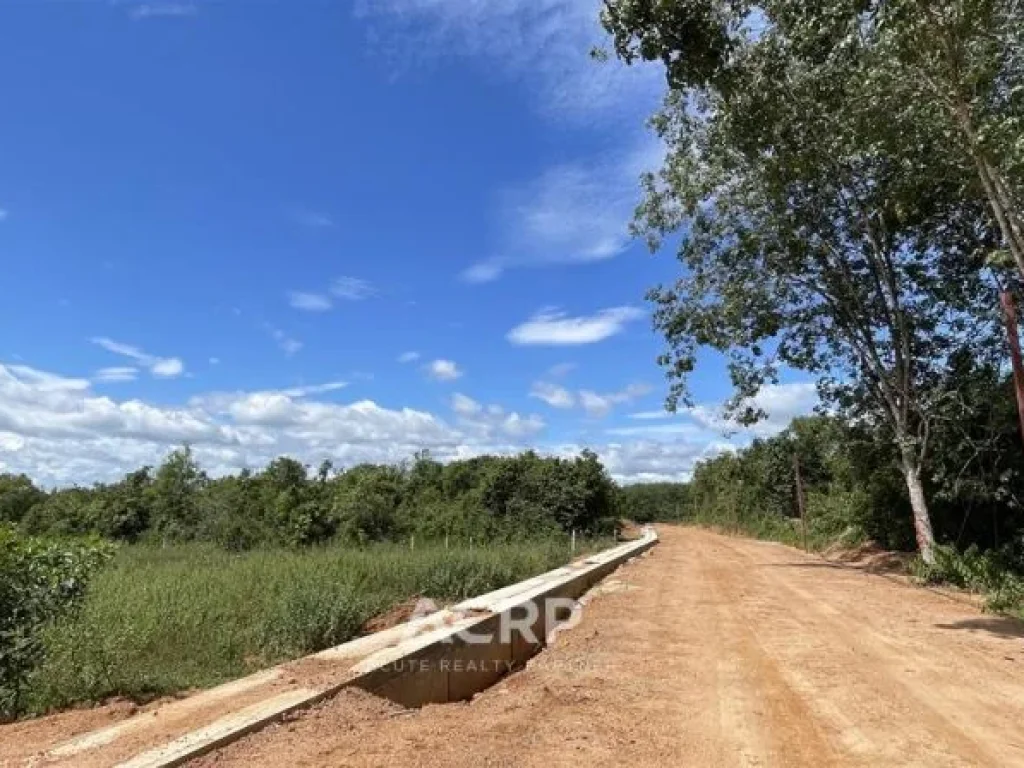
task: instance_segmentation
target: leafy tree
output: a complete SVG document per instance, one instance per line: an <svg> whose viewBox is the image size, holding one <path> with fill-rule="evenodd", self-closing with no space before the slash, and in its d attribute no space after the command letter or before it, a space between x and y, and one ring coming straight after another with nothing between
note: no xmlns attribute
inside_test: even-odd
<svg viewBox="0 0 1024 768"><path fill-rule="evenodd" d="M46 497L46 493L37 488L26 475L0 474L0 523L19 523L34 506L42 502Z"/></svg>
<svg viewBox="0 0 1024 768"><path fill-rule="evenodd" d="M27 677L42 659L44 651L42 632L48 623L72 610L83 597L89 577L112 553L110 546L94 542L54 542L20 536L13 529L0 526L0 720L17 715L21 707L21 696Z"/></svg>
<svg viewBox="0 0 1024 768"><path fill-rule="evenodd" d="M930 431L940 402L956 394L944 375L948 359L958 353L989 360L999 348L990 310L994 298L978 267L995 237L983 210L903 167L891 123L868 101L872 61L859 33L861 18L844 4L609 0L604 19L624 60L655 59L666 63L670 91L653 124L669 150L663 170L646 179L647 199L638 212L637 227L655 245L670 232L683 231L679 257L686 275L673 286L652 291L656 323L670 347L661 360L674 380L669 407L688 401L687 380L702 345L727 353L735 394L729 411L743 424L763 416L751 404L751 398L785 366L815 374L823 399L857 418L884 425L892 436L911 502L917 542L923 558L931 560L934 537L925 488Z"/></svg>
<svg viewBox="0 0 1024 768"><path fill-rule="evenodd" d="M200 525L201 517L199 502L199 492L206 483L206 476L196 462L190 448L186 446L171 453L157 471L150 490L153 527L156 534L163 540L187 540L195 537Z"/></svg>

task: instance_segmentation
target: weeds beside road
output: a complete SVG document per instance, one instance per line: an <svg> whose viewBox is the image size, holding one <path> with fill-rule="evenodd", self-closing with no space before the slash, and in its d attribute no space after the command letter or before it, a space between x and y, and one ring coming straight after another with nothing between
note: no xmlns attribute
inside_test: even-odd
<svg viewBox="0 0 1024 768"><path fill-rule="evenodd" d="M204 544L167 547L132 546L123 548L111 565L95 576L82 609L74 617L54 623L45 633L46 659L31 677L25 696L26 711L37 713L115 696L144 699L207 686L346 641L359 634L366 621L411 596L424 595L440 601L454 601L490 591L564 564L571 556L565 539L447 550L442 546L379 545L363 549L335 546L303 551L268 550L235 555Z"/></svg>

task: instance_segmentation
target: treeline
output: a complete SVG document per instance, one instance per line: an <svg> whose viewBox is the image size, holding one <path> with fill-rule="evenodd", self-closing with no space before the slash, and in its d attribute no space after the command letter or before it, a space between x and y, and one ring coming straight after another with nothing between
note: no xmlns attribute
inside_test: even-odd
<svg viewBox="0 0 1024 768"><path fill-rule="evenodd" d="M754 441L748 448L698 463L689 487L684 519L798 545L803 544L804 532L799 510L803 496L808 547L820 548L836 543L852 546L869 540L889 549L913 551L916 543L908 494L899 469L899 458L883 428L863 423L854 425L837 417L817 416L797 419L778 436ZM933 580L954 583L989 593L997 607L1010 607L1024 599L1021 580L1024 575L1024 457L1008 382L991 387L977 387L970 395L979 399L969 418L940 425L931 462L936 469L925 478L936 536L936 562L932 565L918 564L920 575Z"/></svg>
<svg viewBox="0 0 1024 768"><path fill-rule="evenodd" d="M293 458L279 457L262 470L213 479L199 466L189 447L173 451L158 468L143 467L115 483L44 492L23 475L0 475L0 525L7 523L30 535L77 536L92 534L120 542L164 542L209 541L237 551L259 546L302 546L334 541L356 544L405 540L502 541L540 538L576 531L587 534L610 533L620 512L619 490L593 452L585 451L571 459L541 457L530 451L514 457L482 457L442 464L423 454L402 466L360 465L338 472L326 461L314 474Z"/></svg>
<svg viewBox="0 0 1024 768"><path fill-rule="evenodd" d="M679 278L649 291L654 323L667 342L660 360L670 382L669 404L693 405L692 377L714 349L726 361L733 392L726 415L747 426L764 416L757 395L791 369L815 381L824 406L870 434L869 449L879 457L859 486L836 468L837 483L850 494L887 495L893 464L904 487L888 505L874 500L889 533L889 511L902 505L924 563L935 564L937 541L971 541L998 549L1016 530L1020 447L1013 429L993 434L986 419L993 406L1012 408L1013 396L1001 379L1018 344L1018 310L1024 293L1024 21L1019 0L890 0L793 2L789 0L606 0L600 16L615 55L629 65L655 61L664 78L664 100L649 122L665 146L663 167L642 177L645 194L632 228L655 248L668 240L678 245ZM741 465L762 460L760 446ZM890 533L902 538L907 526L900 522ZM734 471L724 458L715 472ZM994 402L975 397L979 386Z"/></svg>

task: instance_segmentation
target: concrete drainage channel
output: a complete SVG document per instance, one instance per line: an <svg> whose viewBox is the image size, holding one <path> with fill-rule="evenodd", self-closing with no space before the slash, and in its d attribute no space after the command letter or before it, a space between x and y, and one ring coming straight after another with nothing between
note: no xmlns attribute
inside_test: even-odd
<svg viewBox="0 0 1024 768"><path fill-rule="evenodd" d="M344 688L357 687L409 707L466 700L522 665L543 648L549 633L568 618L570 604L623 563L646 552L658 542L657 534L648 527L642 537L544 574L383 631L165 705L116 724L78 736L40 756L33 765L78 765L94 767L168 768L182 764L337 694Z"/></svg>

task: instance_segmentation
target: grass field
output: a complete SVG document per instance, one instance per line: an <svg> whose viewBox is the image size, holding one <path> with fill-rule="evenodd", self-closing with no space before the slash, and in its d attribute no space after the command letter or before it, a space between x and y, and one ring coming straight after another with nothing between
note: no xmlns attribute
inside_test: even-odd
<svg viewBox="0 0 1024 768"><path fill-rule="evenodd" d="M46 660L33 675L26 698L30 712L37 713L119 695L138 700L215 684L263 667L344 642L359 634L365 621L411 596L422 595L441 601L453 601L493 590L563 564L569 559L568 545L561 540L458 549L385 545L364 549L333 547L298 552L278 550L233 554L209 546L125 547L113 563L96 577L80 614L48 629Z"/></svg>

